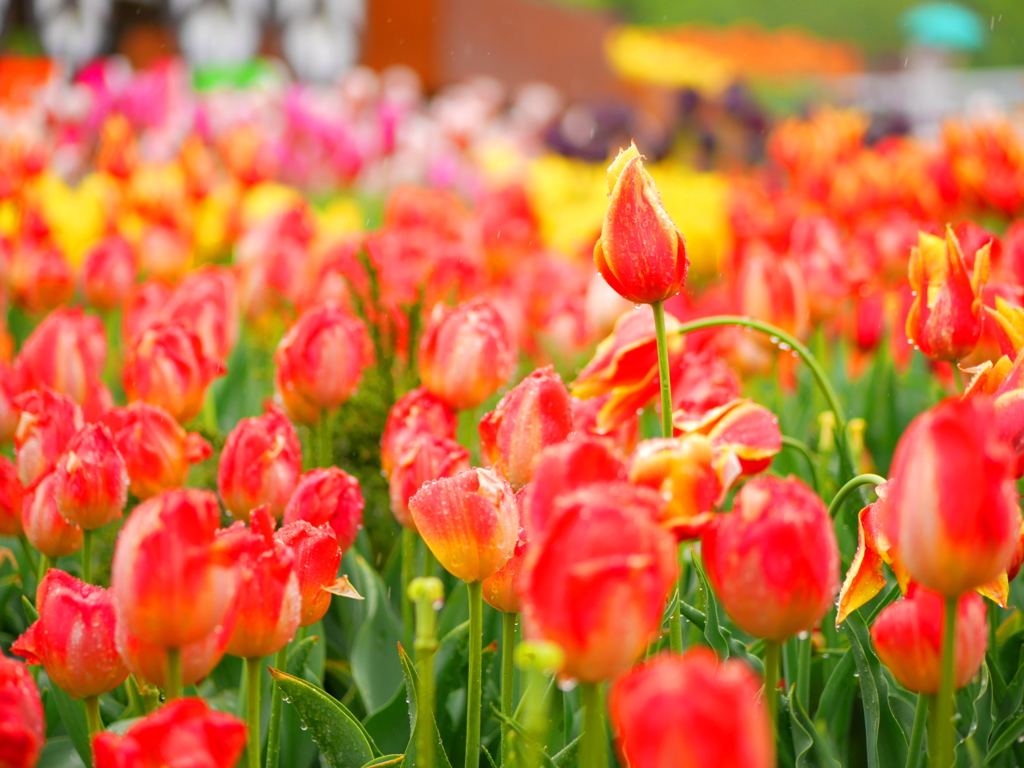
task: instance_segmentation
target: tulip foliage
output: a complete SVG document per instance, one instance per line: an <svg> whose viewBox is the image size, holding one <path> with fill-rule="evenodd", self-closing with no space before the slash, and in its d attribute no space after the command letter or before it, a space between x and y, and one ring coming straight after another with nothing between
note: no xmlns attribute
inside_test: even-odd
<svg viewBox="0 0 1024 768"><path fill-rule="evenodd" d="M197 130L159 162L147 158L150 135L123 114L101 121L81 193L101 222L73 230L52 201L58 159L25 135L0 142L0 767L366 768L370 766L584 768L1024 765L1024 589L1016 581L1024 556L1019 480L1024 472L1024 218L1024 144L995 129L949 126L939 149L903 140L883 149L867 147L856 115L827 112L775 128L768 143L771 172L733 178L717 269L705 269L707 246L669 213L671 168L648 163L633 145L598 172L602 215L572 249L553 237L544 194L479 173L463 190L398 186L376 197L305 195L284 147L268 144L255 125ZM360 158L331 157L332 172L356 178Z"/></svg>

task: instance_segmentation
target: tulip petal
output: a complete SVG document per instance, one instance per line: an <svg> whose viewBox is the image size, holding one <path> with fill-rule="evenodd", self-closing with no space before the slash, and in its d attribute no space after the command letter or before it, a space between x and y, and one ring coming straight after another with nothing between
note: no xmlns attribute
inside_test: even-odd
<svg viewBox="0 0 1024 768"><path fill-rule="evenodd" d="M839 594L836 622L837 627L854 611L861 607L882 591L886 584L886 580L883 567L884 561L878 550L876 541L871 533L871 527L866 519L871 513L871 507L867 507L860 512L858 519L858 547Z"/></svg>
<svg viewBox="0 0 1024 768"><path fill-rule="evenodd" d="M350 582L346 574L339 577L335 582L329 585L322 587L323 590L334 595L360 600L364 600L364 597L360 595Z"/></svg>
<svg viewBox="0 0 1024 768"><path fill-rule="evenodd" d="M1004 609L1008 607L1007 604L1009 596L1009 584L1006 572L1004 572L991 581L976 588L977 592L984 597L992 601Z"/></svg>

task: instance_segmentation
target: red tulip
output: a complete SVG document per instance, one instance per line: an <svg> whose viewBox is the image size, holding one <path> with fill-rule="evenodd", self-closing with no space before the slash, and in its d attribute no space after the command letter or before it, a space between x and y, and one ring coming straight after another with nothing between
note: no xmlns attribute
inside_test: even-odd
<svg viewBox="0 0 1024 768"><path fill-rule="evenodd" d="M422 487L408 502L417 530L438 561L450 574L468 582L481 581L502 568L513 554L518 535L519 519L512 490L500 475L490 469L468 469L448 478L439 479Z"/></svg>
<svg viewBox="0 0 1024 768"><path fill-rule="evenodd" d="M799 338L805 337L810 329L810 303L804 274L793 259L776 256L768 247L751 248L736 279L737 297L740 313L771 324ZM768 339L755 334L754 342L766 345L770 343Z"/></svg>
<svg viewBox="0 0 1024 768"><path fill-rule="evenodd" d="M485 415L479 425L482 455L502 472L514 490L520 489L530 480L542 449L565 440L573 430L573 419L571 398L560 378L551 366L533 372L501 399L495 410Z"/></svg>
<svg viewBox="0 0 1024 768"><path fill-rule="evenodd" d="M126 352L123 374L125 391L129 401L141 400L163 408L182 424L187 423L200 412L207 388L211 381L225 372L224 366L217 360L206 355L197 334L178 323L158 323L144 331Z"/></svg>
<svg viewBox="0 0 1024 768"><path fill-rule="evenodd" d="M289 549L294 557L294 569L298 580L301 597L301 606L299 626L308 626L316 623L325 615L330 605L331 594L337 594L353 597L358 596L345 577L337 578L337 571L341 561L341 553L333 529L328 525L316 527L303 520L285 525L274 534L275 541Z"/></svg>
<svg viewBox="0 0 1024 768"><path fill-rule="evenodd" d="M0 536L18 537L23 533L22 521L22 511L24 491L17 475L15 464L5 457L0 456Z"/></svg>
<svg viewBox="0 0 1024 768"><path fill-rule="evenodd" d="M102 312L109 312L121 306L135 283L137 276L136 256L129 242L121 235L111 235L97 243L87 254L81 268L82 293L87 303Z"/></svg>
<svg viewBox="0 0 1024 768"><path fill-rule="evenodd" d="M0 654L0 765L4 768L33 768L37 763L45 741L45 721L40 695L32 677L23 664Z"/></svg>
<svg viewBox="0 0 1024 768"><path fill-rule="evenodd" d="M831 606L839 584L839 553L831 519L822 501L798 479L766 477L749 481L737 494L732 514L718 516L702 535L702 553L708 578L726 612L738 627L754 636L774 641L781 641L801 631L810 631Z"/></svg>
<svg viewBox="0 0 1024 768"><path fill-rule="evenodd" d="M57 505L55 493L57 484L55 472L49 472L26 490L23 499L21 514L21 524L26 537L33 547L52 559L72 554L80 550L83 545L83 533L80 527L67 521L61 514Z"/></svg>
<svg viewBox="0 0 1024 768"><path fill-rule="evenodd" d="M662 654L629 672L615 683L609 697L610 715L624 763L634 768L770 768L775 765L774 739L767 711L760 697L761 680L742 662L734 658L720 664L710 649L697 646L681 656Z"/></svg>
<svg viewBox="0 0 1024 768"><path fill-rule="evenodd" d="M244 658L260 658L274 654L294 638L301 616L302 598L294 564L295 558L290 548L274 538L274 520L265 505L251 511L249 530L239 521L218 536L224 541L236 540L242 552L238 590L237 620L227 646L227 653Z"/></svg>
<svg viewBox="0 0 1024 768"><path fill-rule="evenodd" d="M600 415L613 396L609 394L583 400L572 398L573 422L576 437L589 436L604 438L624 454L629 454L635 449L639 436L639 420L636 412L630 417L623 414L621 418L616 417L616 425L611 429L602 429L599 425Z"/></svg>
<svg viewBox="0 0 1024 768"><path fill-rule="evenodd" d="M208 357L223 361L227 360L237 340L239 329L239 314L237 304L237 282L234 273L226 268L207 265L187 275L168 298L161 311L161 318L171 322L179 322L196 333L199 338L204 354Z"/></svg>
<svg viewBox="0 0 1024 768"><path fill-rule="evenodd" d="M485 602L496 610L506 613L521 613L520 585L522 569L528 552L528 543L526 536L525 529L520 528L517 542L512 556L503 567L482 581L482 596Z"/></svg>
<svg viewBox="0 0 1024 768"><path fill-rule="evenodd" d="M74 698L97 696L113 690L127 678L129 673L115 647L116 619L111 590L87 584L58 569L50 569L37 587L36 605L40 617L12 646L11 651L26 658L29 664L41 664L55 684Z"/></svg>
<svg viewBox="0 0 1024 768"><path fill-rule="evenodd" d="M1021 519L1015 480L1017 458L1008 442L1000 436L1000 421L991 399L979 395L962 400L948 399L920 415L912 422L898 442L891 469L892 479L884 523L885 529L912 581L947 596L956 596L987 583L1006 570L1014 556Z"/></svg>
<svg viewBox="0 0 1024 768"><path fill-rule="evenodd" d="M919 234L918 246L910 251L909 278L915 297L906 322L906 336L926 355L932 359L956 361L968 355L977 345L982 329L982 309L981 292L988 278L990 245L986 244L975 253L973 273L969 275L959 241L951 228L947 228L946 239L923 233Z"/></svg>
<svg viewBox="0 0 1024 768"><path fill-rule="evenodd" d="M469 452L454 440L425 433L405 432L405 441L390 474L389 489L391 508L396 520L404 527L416 531L416 526L409 508L409 500L426 484L444 477L450 477L471 467Z"/></svg>
<svg viewBox="0 0 1024 768"><path fill-rule="evenodd" d="M11 296L14 304L28 313L37 315L53 309L72 299L74 294L74 282L71 267L59 249L50 245L24 243L14 250L10 268Z"/></svg>
<svg viewBox="0 0 1024 768"><path fill-rule="evenodd" d="M737 399L705 412L698 420L691 420L687 414L674 414L673 420L674 426L685 434L702 434L707 436L716 454L735 457L742 477L750 477L765 471L782 448L782 437L777 418L770 410L747 399Z"/></svg>
<svg viewBox="0 0 1024 768"><path fill-rule="evenodd" d="M279 407L268 402L266 415L242 419L229 434L220 457L217 482L219 495L228 511L242 518L261 504L268 504L273 515L278 518L282 516L301 474L301 448L295 428Z"/></svg>
<svg viewBox="0 0 1024 768"><path fill-rule="evenodd" d="M666 601L674 585L677 571L674 538L656 524L661 502L656 492L624 483L594 483L561 498L555 505L560 509L548 523L545 533L535 542L520 579L525 632L530 639L544 639L560 645L565 653L564 676L594 684L626 671L659 630Z"/></svg>
<svg viewBox="0 0 1024 768"><path fill-rule="evenodd" d="M424 388L420 387L407 393L398 399L390 411L381 440L381 462L384 473L389 477L408 437L408 433L427 433L440 438L455 439L457 414L444 402Z"/></svg>
<svg viewBox="0 0 1024 768"><path fill-rule="evenodd" d="M20 378L12 367L4 362L0 362L0 444L5 444L13 441L20 415L19 411L14 402L21 389Z"/></svg>
<svg viewBox="0 0 1024 768"><path fill-rule="evenodd" d="M915 693L938 694L940 686L942 648L945 620L945 602L942 596L912 584L905 599L886 606L877 617L871 629L872 641L877 655L901 685ZM984 660L988 641L988 629L984 599L974 592L966 592L959 598L955 631L954 660L954 684L957 689L966 686L978 672Z"/></svg>
<svg viewBox="0 0 1024 768"><path fill-rule="evenodd" d="M283 524L286 525L304 519L316 528L328 523L336 534L339 549L343 553L352 547L362 525L362 514L364 502L358 480L338 467L312 469L301 476L284 513Z"/></svg>
<svg viewBox="0 0 1024 768"><path fill-rule="evenodd" d="M228 613L224 622L216 626L212 632L201 639L179 648L182 687L196 684L207 677L220 662L225 654L227 643L233 631L237 613L235 609ZM118 625L116 640L118 652L131 673L150 684L163 689L167 689L168 650L159 644L145 642L128 632L123 622Z"/></svg>
<svg viewBox="0 0 1024 768"><path fill-rule="evenodd" d="M474 299L453 309L437 305L422 338L419 353L419 372L425 388L456 410L474 409L492 396L512 375L516 362L516 353L512 335L505 321L492 303L484 299Z"/></svg>
<svg viewBox="0 0 1024 768"><path fill-rule="evenodd" d="M110 429L101 423L87 426L73 437L56 466L55 497L58 508L64 517L84 530L95 530L121 517L127 498L129 479L126 464L117 449Z"/></svg>
<svg viewBox="0 0 1024 768"><path fill-rule="evenodd" d="M109 427L119 453L125 461L132 493L138 498L144 500L166 489L185 485L190 465L203 461L211 455L213 449L199 433L187 433L164 409L142 402L135 402L126 407L111 410L104 416L103 423Z"/></svg>
<svg viewBox="0 0 1024 768"><path fill-rule="evenodd" d="M229 714L209 709L203 700L196 698L183 698L171 702L133 724L122 737L108 731L99 733L93 738L94 768L213 768L234 768L246 744L246 726L241 720Z"/></svg>
<svg viewBox="0 0 1024 768"><path fill-rule="evenodd" d="M653 179L643 166L641 156L633 144L627 149L621 150L608 170L609 203L594 252L595 267L617 293L635 304L649 304L665 300L679 293L684 284L689 264L686 255L685 241L663 207Z"/></svg>
<svg viewBox="0 0 1024 768"><path fill-rule="evenodd" d="M131 345L147 330L162 319L164 308L173 294L172 287L160 280L150 279L135 286L128 294L123 303L122 312L122 335L126 344Z"/></svg>
<svg viewBox="0 0 1024 768"><path fill-rule="evenodd" d="M338 307L330 304L315 307L305 312L283 337L275 353L275 386L290 417L298 423L310 425L317 423L325 411L332 411L348 400L358 384L372 356L369 336L363 323Z"/></svg>
<svg viewBox="0 0 1024 768"><path fill-rule="evenodd" d="M116 545L112 564L111 579L119 621L124 622L126 631L144 641L168 648L181 648L204 638L225 622L234 604L237 584L236 563L238 555L237 542L215 539L220 520L220 510L213 492L192 489L178 489L164 492L147 500L135 508L122 529Z"/></svg>
<svg viewBox="0 0 1024 768"><path fill-rule="evenodd" d="M16 461L19 479L25 487L32 485L37 479L51 470L71 439L84 426L81 411L74 401L47 388L26 392L14 400L21 413L15 435Z"/></svg>

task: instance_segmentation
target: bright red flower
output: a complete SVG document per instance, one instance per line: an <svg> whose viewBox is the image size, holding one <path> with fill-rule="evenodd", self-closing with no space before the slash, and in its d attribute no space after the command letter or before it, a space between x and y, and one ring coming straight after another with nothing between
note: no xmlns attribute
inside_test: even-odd
<svg viewBox="0 0 1024 768"><path fill-rule="evenodd" d="M238 517L245 517L250 511L263 504L269 505L272 514L278 518L282 516L295 488L302 470L301 448L296 430L280 408L268 401L266 415L242 419L229 434L220 457L218 473L218 491L227 510Z"/></svg>
<svg viewBox="0 0 1024 768"><path fill-rule="evenodd" d="M134 344L142 333L160 321L162 317L163 310L173 294L173 289L165 282L154 279L149 279L137 285L129 291L122 305L122 336L126 345Z"/></svg>
<svg viewBox="0 0 1024 768"><path fill-rule="evenodd" d="M438 304L422 337L419 353L419 372L425 388L456 410L467 410L478 407L505 384L515 369L516 355L512 334L502 316L491 302L481 298L464 303L453 309Z"/></svg>
<svg viewBox="0 0 1024 768"><path fill-rule="evenodd" d="M52 559L72 554L80 550L83 544L83 532L78 526L67 521L60 513L56 500L56 473L51 471L25 490L21 512L21 524L27 539L35 548Z"/></svg>
<svg viewBox="0 0 1024 768"><path fill-rule="evenodd" d="M122 736L109 732L100 732L93 738L94 768L223 768L234 768L246 744L246 726L241 720L229 714L209 709L201 698L183 698L171 702L138 721Z"/></svg>
<svg viewBox="0 0 1024 768"><path fill-rule="evenodd" d="M118 452L125 461L132 493L143 501L165 489L185 485L190 465L204 460L212 454L212 447L199 433L188 433L162 408L140 401L123 408L113 409L105 415L103 421L111 430Z"/></svg>
<svg viewBox="0 0 1024 768"><path fill-rule="evenodd" d="M679 293L684 284L689 264L686 255L685 241L663 207L653 179L643 166L641 156L633 144L627 149L621 150L608 170L609 203L602 226L601 236L594 248L595 266L607 282L619 295L636 304L648 304L665 300Z"/></svg>
<svg viewBox="0 0 1024 768"><path fill-rule="evenodd" d="M839 553L831 519L821 499L796 478L762 477L748 482L737 494L732 513L718 516L702 533L702 553L708 578L725 611L740 628L754 636L779 642L801 631L810 631L831 606L839 584Z"/></svg>
<svg viewBox="0 0 1024 768"><path fill-rule="evenodd" d="M86 530L95 530L121 517L127 498L129 479L126 463L116 448L110 429L101 423L85 426L69 443L65 452L58 461L55 473L55 499L61 514L69 521Z"/></svg>
<svg viewBox="0 0 1024 768"><path fill-rule="evenodd" d="M336 577L342 553L338 546L337 537L329 524L315 527L302 519L284 526L274 534L275 541L287 547L294 557L294 569L298 580L301 597L301 606L299 626L308 626L314 624L324 616L329 607L332 594L359 597L345 577Z"/></svg>
<svg viewBox="0 0 1024 768"><path fill-rule="evenodd" d="M744 477L750 477L765 471L770 465L774 456L780 452L782 447L782 437L777 418L772 412L748 399L737 399L708 411L696 420L691 420L687 414L673 414L673 425L687 435L698 434L707 436L716 454L734 456Z"/></svg>
<svg viewBox="0 0 1024 768"><path fill-rule="evenodd" d="M71 267L59 249L51 245L23 242L20 247L14 249L10 267L11 296L14 304L29 314L38 315L53 309L71 300L74 295L74 281Z"/></svg>
<svg viewBox="0 0 1024 768"><path fill-rule="evenodd" d="M423 432L442 438L455 439L457 418L455 412L443 401L421 386L399 397L389 413L381 440L381 462L384 473L389 476L411 433Z"/></svg>
<svg viewBox="0 0 1024 768"><path fill-rule="evenodd" d="M810 329L810 307L808 291L804 276L794 259L778 257L769 248L762 246L748 251L736 279L737 298L741 314L769 323L799 338L806 336ZM753 337L756 342L765 345L771 343L759 334Z"/></svg>
<svg viewBox="0 0 1024 768"><path fill-rule="evenodd" d="M513 492L504 479L492 469L467 469L451 477L439 479L422 487L409 501L409 507L417 530L440 564L451 574L468 582L481 581L502 568L513 554L518 535L519 519Z"/></svg>
<svg viewBox="0 0 1024 768"><path fill-rule="evenodd" d="M677 571L674 538L656 524L661 502L656 492L624 483L594 483L558 500L559 511L547 524L547 529L533 545L520 579L526 637L551 641L562 647L566 660L562 675L593 684L625 672L660 628L665 602L674 585Z"/></svg>
<svg viewBox="0 0 1024 768"><path fill-rule="evenodd" d="M128 241L120 235L110 235L99 242L88 252L82 264L81 273L82 292L87 304L103 312L109 312L121 306L135 284L137 277L136 255Z"/></svg>
<svg viewBox="0 0 1024 768"><path fill-rule="evenodd" d="M426 484L444 477L450 477L464 470L470 469L470 453L453 439L435 436L431 434L406 432L405 441L390 474L389 485L390 506L396 520L404 527L416 531L416 526L409 508L409 500Z"/></svg>
<svg viewBox="0 0 1024 768"><path fill-rule="evenodd" d="M16 461L19 478L24 486L28 487L40 477L51 470L71 439L84 426L81 411L74 401L47 388L26 392L14 399L21 414L15 436Z"/></svg>
<svg viewBox="0 0 1024 768"><path fill-rule="evenodd" d="M207 677L222 660L236 620L237 610L231 609L223 623L216 626L212 632L201 639L178 649L181 667L181 683L183 687L196 684ZM165 689L168 684L168 649L159 644L146 642L128 632L123 622L119 622L117 631L116 641L118 652L131 673L154 686Z"/></svg>
<svg viewBox="0 0 1024 768"><path fill-rule="evenodd" d="M871 628L871 636L876 653L900 684L912 692L933 695L938 693L940 686L942 647L945 622L945 602L942 596L912 584L905 599L884 607ZM988 639L985 601L975 592L966 592L958 600L954 660L954 688L963 688L977 674L984 660Z"/></svg>
<svg viewBox="0 0 1024 768"><path fill-rule="evenodd" d="M275 386L290 417L298 423L310 425L317 423L324 412L332 411L348 400L360 382L364 370L371 361L372 353L369 336L363 322L336 306L328 304L315 307L305 312L283 337L275 353Z"/></svg>
<svg viewBox="0 0 1024 768"><path fill-rule="evenodd" d="M213 492L193 489L175 489L154 496L136 507L120 532L112 561L111 583L119 620L125 623L126 631L144 641L170 648L180 648L203 639L225 622L234 605L237 585L236 564L239 550L228 545L237 543L215 538L220 522L220 510Z"/></svg>
<svg viewBox="0 0 1024 768"><path fill-rule="evenodd" d="M20 378L12 367L4 362L0 362L0 444L10 443L14 438L20 416L20 412L15 404L15 399L21 389Z"/></svg>
<svg viewBox="0 0 1024 768"><path fill-rule="evenodd" d="M24 491L17 475L15 464L5 457L0 456L0 536L18 537L23 531L21 520Z"/></svg>
<svg viewBox="0 0 1024 768"><path fill-rule="evenodd" d="M521 575L524 563L527 556L528 546L525 529L520 528L517 542L512 556L503 567L482 581L482 596L485 602L496 610L506 613L519 613L521 609L520 587ZM517 507L521 502L521 492L517 496Z"/></svg>
<svg viewBox="0 0 1024 768"><path fill-rule="evenodd" d="M40 695L32 677L23 664L4 656L0 656L0 765L4 768L32 768L36 765L45 741L45 721Z"/></svg>
<svg viewBox="0 0 1024 768"><path fill-rule="evenodd" d="M226 362L237 340L239 331L239 314L237 304L237 280L231 269L207 265L186 276L166 301L161 310L161 319L172 322L179 322L197 334L205 356Z"/></svg>
<svg viewBox="0 0 1024 768"><path fill-rule="evenodd" d="M128 672L115 646L116 620L112 591L85 583L60 570L50 569L39 584L36 596L36 608L40 616L12 646L12 652L25 658L29 664L41 664L55 684L74 698L97 696L113 690L127 678Z"/></svg>
<svg viewBox="0 0 1024 768"><path fill-rule="evenodd" d="M733 658L720 664L710 649L697 646L681 656L664 653L631 671L616 682L609 696L610 715L624 763L636 768L769 768L775 765L774 738L764 701L760 697L761 680L741 661Z"/></svg>
<svg viewBox="0 0 1024 768"><path fill-rule="evenodd" d="M316 528L328 523L336 534L339 549L343 553L352 547L362 525L362 515L364 501L358 480L339 467L313 469L303 474L299 480L285 510L283 521L284 526L303 519Z"/></svg>

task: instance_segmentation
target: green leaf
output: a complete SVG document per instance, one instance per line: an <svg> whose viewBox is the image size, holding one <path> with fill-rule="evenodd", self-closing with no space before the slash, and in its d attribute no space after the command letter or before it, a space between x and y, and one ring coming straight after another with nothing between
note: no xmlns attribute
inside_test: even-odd
<svg viewBox="0 0 1024 768"><path fill-rule="evenodd" d="M91 765L91 749L85 710L83 703L72 698L47 678L49 689L55 702L62 721L75 748L85 765Z"/></svg>
<svg viewBox="0 0 1024 768"><path fill-rule="evenodd" d="M309 733L303 730L301 720L297 711L291 707L285 707L282 712L280 737L281 755L287 755L289 768L309 768L316 759L317 749ZM292 644L289 649L286 668L287 673L305 680L315 686L322 686L325 644L317 633ZM320 624L310 627L311 631L317 632L323 628Z"/></svg>
<svg viewBox="0 0 1024 768"><path fill-rule="evenodd" d="M353 677L367 710L372 713L386 706L402 684L402 670L394 651L400 638L400 630L387 597L387 593L381 578L361 556L354 557L356 574L350 574L359 593L364 596L366 605L366 619L356 634L350 657Z"/></svg>
<svg viewBox="0 0 1024 768"><path fill-rule="evenodd" d="M398 754L399 755L386 755L375 759L365 764L362 768L382 768L385 766L400 766L403 762L406 756Z"/></svg>
<svg viewBox="0 0 1024 768"><path fill-rule="evenodd" d="M1009 748L1019 739L1024 737L1024 715L1022 715L1014 720L1007 720L998 731L999 735L997 737L993 732L994 740L990 743L988 754L986 758L985 765L992 765L997 757Z"/></svg>
<svg viewBox="0 0 1024 768"><path fill-rule="evenodd" d="M399 654L403 672L409 710L410 736L409 744L406 751L406 764L411 768L415 768L415 742L416 724L418 712L418 675L408 654L399 645ZM435 716L434 731L434 740L437 748L435 756L435 764L440 768L452 768L438 730Z"/></svg>
<svg viewBox="0 0 1024 768"><path fill-rule="evenodd" d="M706 620L704 635L710 646L722 660L729 657L729 645L721 627L718 614L717 600L711 588L699 557L693 557L692 561L699 579L701 586L707 597L705 611Z"/></svg>
<svg viewBox="0 0 1024 768"><path fill-rule="evenodd" d="M571 768L577 765L577 760L580 744L580 737L578 736L564 748L551 758L551 764L557 768Z"/></svg>
<svg viewBox="0 0 1024 768"><path fill-rule="evenodd" d="M408 707L406 700L406 691L404 687L398 689L390 702L383 708L365 718L363 722L366 729L382 752L397 753L398 750L405 751L411 737Z"/></svg>
<svg viewBox="0 0 1024 768"><path fill-rule="evenodd" d="M905 766L908 748L905 735L890 707L888 682L882 672L879 661L871 648L868 629L861 615L856 612L848 617L843 626L850 640L850 647L856 663L864 709L867 758L869 768L883 768L887 766Z"/></svg>
<svg viewBox="0 0 1024 768"><path fill-rule="evenodd" d="M82 760L68 737L61 736L48 739L42 751L36 768L85 768L86 764Z"/></svg>
<svg viewBox="0 0 1024 768"><path fill-rule="evenodd" d="M796 768L811 768L818 766L825 768L842 768L836 757L827 736L819 732L796 695L796 687L792 685L788 699L788 706L795 757Z"/></svg>
<svg viewBox="0 0 1024 768"><path fill-rule="evenodd" d="M276 670L271 673L280 687L285 700L295 707L330 768L359 768L378 756L371 739L357 719L339 702L322 690L297 677Z"/></svg>

